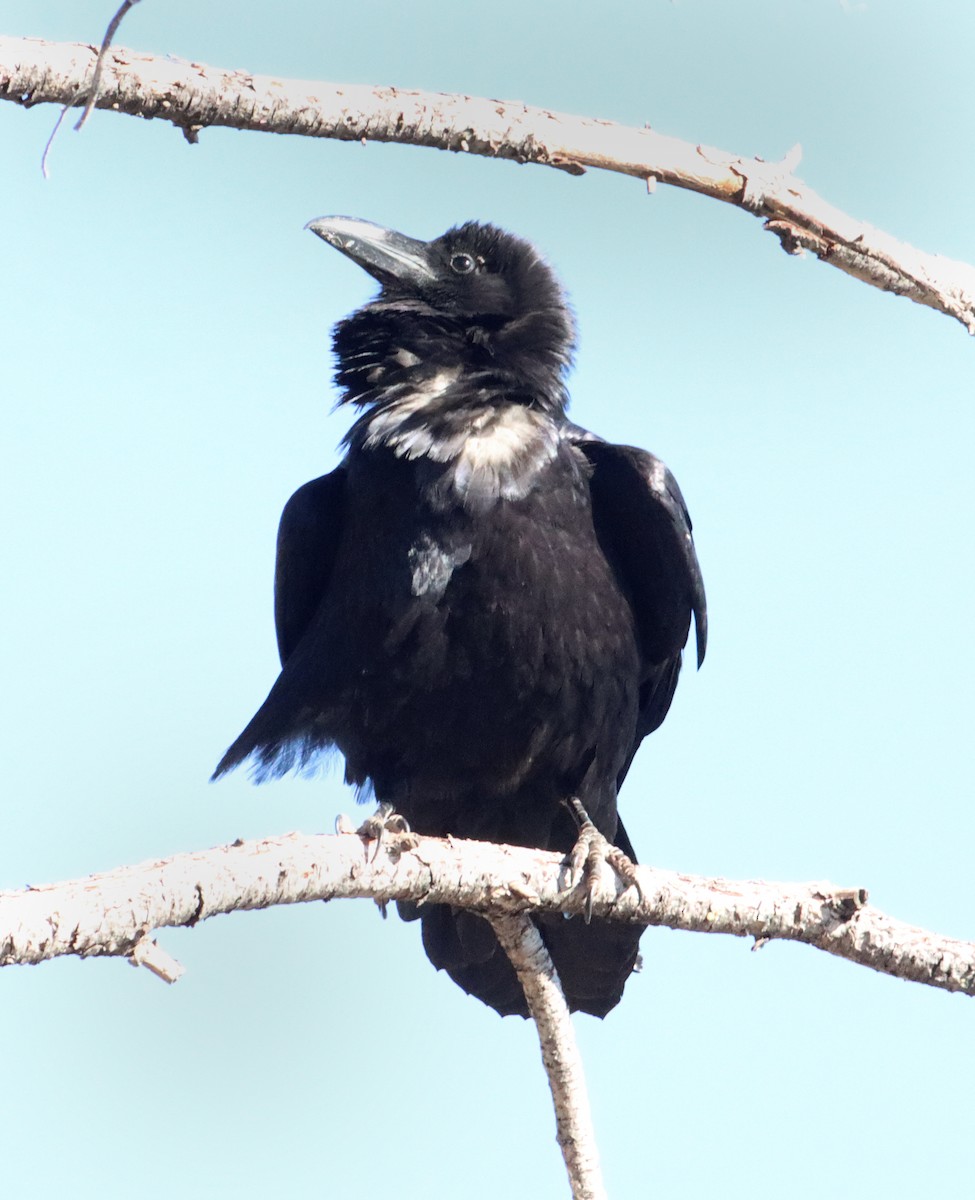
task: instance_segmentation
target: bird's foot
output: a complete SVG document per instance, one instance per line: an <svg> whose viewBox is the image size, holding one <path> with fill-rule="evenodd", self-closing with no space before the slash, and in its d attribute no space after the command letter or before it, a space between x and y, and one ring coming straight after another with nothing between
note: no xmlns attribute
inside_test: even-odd
<svg viewBox="0 0 975 1200"><path fill-rule="evenodd" d="M591 921L594 892L600 863L606 862L625 884L636 888L641 901L644 897L637 873L636 864L622 851L597 830L581 802L575 797L570 797L566 803L579 822L580 830L578 838L570 854L569 863L570 888L581 882L585 885L584 918L587 924Z"/></svg>
<svg viewBox="0 0 975 1200"><path fill-rule="evenodd" d="M365 842L375 842L375 848L367 861L374 862L384 847L392 856L415 848L419 841L418 836L412 832L406 818L394 811L393 805L383 802L372 816L357 827L348 815L340 813L335 822L336 834L356 834ZM387 901L375 900L384 920L387 914Z"/></svg>
<svg viewBox="0 0 975 1200"><path fill-rule="evenodd" d="M375 861L382 849L402 851L414 848L418 843L418 837L411 831L408 821L400 814L395 812L393 805L387 802L382 802L374 814L361 824L355 832L366 842L375 841L375 848L370 861Z"/></svg>

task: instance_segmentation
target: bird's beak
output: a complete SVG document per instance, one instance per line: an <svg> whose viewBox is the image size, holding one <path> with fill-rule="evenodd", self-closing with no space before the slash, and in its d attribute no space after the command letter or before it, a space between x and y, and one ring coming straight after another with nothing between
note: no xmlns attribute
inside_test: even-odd
<svg viewBox="0 0 975 1200"><path fill-rule="evenodd" d="M367 221L356 218L333 216L312 220L305 227L351 259L384 285L393 281L415 287L435 280L435 273L429 262L427 244Z"/></svg>

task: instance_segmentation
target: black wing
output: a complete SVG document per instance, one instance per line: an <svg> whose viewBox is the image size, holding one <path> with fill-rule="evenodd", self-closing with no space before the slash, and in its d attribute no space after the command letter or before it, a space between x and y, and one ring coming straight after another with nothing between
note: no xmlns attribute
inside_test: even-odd
<svg viewBox="0 0 975 1200"><path fill-rule="evenodd" d="M283 665L293 651L311 622L326 593L334 565L344 510L346 471L340 466L330 473L305 484L294 493L284 508L278 530L274 596L274 615L279 655Z"/></svg>
<svg viewBox="0 0 975 1200"><path fill-rule="evenodd" d="M596 532L629 597L636 619L644 660L640 715L633 754L643 737L658 727L669 710L680 669L681 653L687 641L692 613L695 621L698 667L704 660L707 638L707 619L704 586L693 543L691 521L677 482L662 462L641 449L610 444L573 429L573 439L593 466L590 484Z"/></svg>
<svg viewBox="0 0 975 1200"><path fill-rule="evenodd" d="M283 666L301 640L325 597L334 567L344 516L346 471L341 467L304 485L288 500L279 523L275 580L275 621L279 653ZM257 778L289 769L299 751L287 751L293 731L293 702L281 675L267 699L222 758L213 775L214 780L253 755L258 759Z"/></svg>

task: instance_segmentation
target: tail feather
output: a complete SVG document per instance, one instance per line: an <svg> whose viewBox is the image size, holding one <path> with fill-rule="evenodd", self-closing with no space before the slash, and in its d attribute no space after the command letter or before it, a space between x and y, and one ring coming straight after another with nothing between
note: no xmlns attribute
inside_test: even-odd
<svg viewBox="0 0 975 1200"><path fill-rule="evenodd" d="M603 1017L620 1002L626 981L637 967L639 943L644 926L596 918L587 925L581 916L568 918L560 914L535 915L534 919L552 959L570 1010ZM503 1015L530 1016L518 977L485 918L445 905L419 906L399 904L400 915L407 920L421 919L423 946L432 965L446 972L459 987ZM576 832L566 809L560 810L559 819L564 819L564 828L554 831L552 842L567 851ZM634 863L637 857L622 822L618 822L611 839Z"/></svg>
<svg viewBox="0 0 975 1200"><path fill-rule="evenodd" d="M566 918L560 915L546 915L535 918L558 975L570 1009L604 1017L621 999L625 982L636 966L642 926L594 918L588 926L581 917ZM421 915L424 948L430 961L464 990L503 1015L530 1016L518 977L485 918L440 904L424 908Z"/></svg>

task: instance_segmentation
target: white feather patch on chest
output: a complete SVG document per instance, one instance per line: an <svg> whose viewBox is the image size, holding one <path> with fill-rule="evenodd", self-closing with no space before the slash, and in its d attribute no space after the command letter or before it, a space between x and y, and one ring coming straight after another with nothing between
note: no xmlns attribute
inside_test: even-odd
<svg viewBox="0 0 975 1200"><path fill-rule="evenodd" d="M471 470L498 470L515 458L521 455L538 431L538 422L531 411L519 404L484 414L475 419L472 423L457 461Z"/></svg>
<svg viewBox="0 0 975 1200"><path fill-rule="evenodd" d="M457 380L460 373L459 368L442 370L420 383L402 386L394 390L390 398L369 419L365 446L371 448L385 443L399 456L412 457L429 452L426 444L430 439L429 429L411 427L411 418L433 408Z"/></svg>
<svg viewBox="0 0 975 1200"><path fill-rule="evenodd" d="M484 510L500 499L515 500L525 497L535 485L541 469L557 456L560 440L559 426L547 415L524 404L499 401L489 390L474 398L462 394L453 402L460 368L444 368L426 379L392 387L365 423L363 442L365 449L386 446L399 457L409 459L425 458L447 466L442 482L468 510Z"/></svg>
<svg viewBox="0 0 975 1200"><path fill-rule="evenodd" d="M454 570L468 561L472 549L469 543L448 551L425 533L409 551L409 560L412 572L411 592L413 596L426 598L438 603L444 594Z"/></svg>
<svg viewBox="0 0 975 1200"><path fill-rule="evenodd" d="M454 458L453 475L454 490L477 505L496 498L519 499L527 494L537 476L538 469L554 457L558 447L558 432L550 421L537 412L522 405L509 405L499 409L492 409L473 421Z"/></svg>

